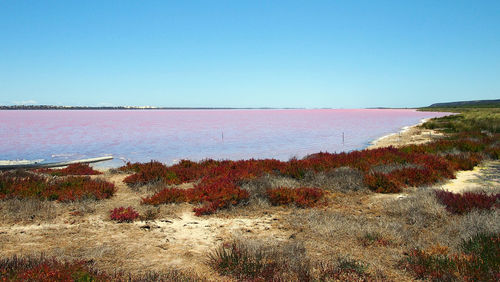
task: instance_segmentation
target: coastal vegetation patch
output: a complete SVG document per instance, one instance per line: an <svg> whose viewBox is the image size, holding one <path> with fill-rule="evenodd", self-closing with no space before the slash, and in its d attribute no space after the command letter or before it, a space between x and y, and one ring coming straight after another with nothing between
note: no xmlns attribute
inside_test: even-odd
<svg viewBox="0 0 500 282"><path fill-rule="evenodd" d="M53 176L58 176L79 175L97 175L102 174L102 173L96 170L95 170L87 164L83 164L77 163L79 164L71 164L65 167L66 168L56 169L43 168L41 169L36 169L35 172L49 174Z"/></svg>
<svg viewBox="0 0 500 282"><path fill-rule="evenodd" d="M440 203L444 205L449 212L457 214L462 214L470 212L475 209L482 210L489 210L493 208L500 208L500 193L492 194L488 194L485 192L466 192L462 194L449 192L450 191L437 190L435 192L436 196Z"/></svg>
<svg viewBox="0 0 500 282"><path fill-rule="evenodd" d="M476 130L469 132L461 132L439 140L424 144L403 146L398 148L392 147L337 153L322 152L310 155L302 159L292 159L286 162L272 159L257 160L253 159L236 161L226 160L219 161L210 159L199 162L184 160L172 166L168 166L156 161L145 163L129 163L118 170L134 173L123 180L130 186L138 186L150 183L158 183L167 187L151 197L143 198L143 203L155 205L180 202L203 203L203 207L196 210L198 214L209 214L247 200L250 195L240 187L245 183L269 174L305 182L311 175L326 174L344 168L360 173L363 179L363 184L374 192L381 193L399 193L405 188L432 185L441 181L454 178L457 170L471 170L485 158L494 159L498 158L499 142L500 134ZM183 190L168 186L191 182L195 184L194 188ZM266 192L269 199L275 199L276 192ZM288 194L292 200L292 194L303 193L292 190ZM310 193L309 197L316 197L317 193Z"/></svg>
<svg viewBox="0 0 500 282"><path fill-rule="evenodd" d="M429 279L435 281L497 281L500 277L500 234L478 234L473 237L462 242L461 246L461 252L455 253L449 253L448 248L441 246L436 246L425 251L417 249L411 251L403 261L402 266L413 273L419 279Z"/></svg>
<svg viewBox="0 0 500 282"><path fill-rule="evenodd" d="M11 171L9 172L0 173L0 199L27 199L56 200L62 202L69 202L90 199L99 200L111 197L115 193L115 188L114 184L102 180L79 176L58 177L54 178L32 173L25 171Z"/></svg>
<svg viewBox="0 0 500 282"><path fill-rule="evenodd" d="M130 206L126 208L124 207L113 208L115 209L111 210L110 211L110 219L119 222L119 223L124 222L131 222L138 218L139 218L139 213L131 207Z"/></svg>
<svg viewBox="0 0 500 282"><path fill-rule="evenodd" d="M133 275L121 272L115 271L111 273L103 271L95 267L92 260L81 260L67 261L58 259L54 257L45 257L43 254L39 256L13 256L8 258L0 259L0 281L181 281L185 282L194 281L204 281L206 280L191 274L189 276L179 271L166 269L162 273L152 272L148 272L138 275Z"/></svg>

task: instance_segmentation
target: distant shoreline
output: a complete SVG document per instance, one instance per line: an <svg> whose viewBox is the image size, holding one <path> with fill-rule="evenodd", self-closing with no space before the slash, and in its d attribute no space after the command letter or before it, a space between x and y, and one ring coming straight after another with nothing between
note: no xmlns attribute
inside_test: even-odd
<svg viewBox="0 0 500 282"><path fill-rule="evenodd" d="M0 106L0 110L323 110L327 109L329 110L350 109L354 108L300 108L286 107L282 108L266 107L164 107L142 106L128 106L106 107L80 106L64 106L42 105L19 106L13 105L15 106ZM367 108L358 108L361 109L397 109L414 110L419 108L417 107L400 108L378 107L369 107Z"/></svg>

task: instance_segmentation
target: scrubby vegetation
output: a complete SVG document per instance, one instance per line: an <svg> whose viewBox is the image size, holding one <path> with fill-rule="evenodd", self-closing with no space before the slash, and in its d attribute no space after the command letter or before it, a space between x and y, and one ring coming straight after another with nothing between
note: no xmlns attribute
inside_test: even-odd
<svg viewBox="0 0 500 282"><path fill-rule="evenodd" d="M267 194L270 202L274 205L285 205L294 204L298 207L312 207L318 205L320 201L324 194L324 190L317 188L311 188L307 187L293 188L279 187L281 188L276 188L267 190Z"/></svg>
<svg viewBox="0 0 500 282"><path fill-rule="evenodd" d="M65 261L59 260L53 257L49 258L42 255L37 257L30 256L26 257L21 257L15 256L0 260L0 281L181 281L185 282L192 281L203 281L205 280L194 275L189 276L175 270L167 270L162 273L148 272L141 275L133 275L120 272L107 273L94 267L92 261L76 260L78 261Z"/></svg>
<svg viewBox="0 0 500 282"><path fill-rule="evenodd" d="M110 280L111 277L94 269L85 261L63 262L59 261L54 258L49 258L39 257L35 258L31 257L14 257L0 260L0 280L5 281L103 281Z"/></svg>
<svg viewBox="0 0 500 282"><path fill-rule="evenodd" d="M254 240L244 242L236 240L221 245L220 247L209 254L209 263L220 275L230 276L243 281L354 281L366 281L375 280L371 275L366 272L366 267L364 263L345 257L338 257L337 259L325 260L317 263L313 263L308 259L303 246L297 243L279 244L271 244Z"/></svg>
<svg viewBox="0 0 500 282"><path fill-rule="evenodd" d="M114 209L110 211L110 219L119 222L131 222L138 218L140 214L131 207L127 207L127 208L123 207L119 207Z"/></svg>
<svg viewBox="0 0 500 282"><path fill-rule="evenodd" d="M102 173L96 170L95 170L87 164L82 164L78 163L76 164L71 164L64 168L58 169L50 169L46 168L40 169L36 169L35 172L49 174L55 176L79 175L97 175L102 174Z"/></svg>
<svg viewBox="0 0 500 282"><path fill-rule="evenodd" d="M111 197L115 191L114 184L100 180L96 180L86 177L73 176L57 178L48 178L44 176L24 171L8 172L0 173L0 199L8 199L12 198L23 199L34 199L57 200L62 202L66 202L89 199L94 199L98 200Z"/></svg>
<svg viewBox="0 0 500 282"><path fill-rule="evenodd" d="M477 234L473 238L463 241L461 245L461 252L449 255L447 247L434 248L428 251L416 250L411 250L403 264L405 268L411 271L420 279L427 279L443 281L455 281L459 280L470 281L498 281L500 278L500 234Z"/></svg>
<svg viewBox="0 0 500 282"><path fill-rule="evenodd" d="M435 192L439 202L446 206L446 208L449 212L458 214L462 214L470 212L475 209L484 210L489 210L494 207L499 208L500 206L500 193L490 195L484 192L466 192L462 194L454 193L447 191L440 190Z"/></svg>
<svg viewBox="0 0 500 282"><path fill-rule="evenodd" d="M461 114L434 119L424 124L423 127L430 129L438 129L448 133L456 133L463 132L480 131L482 130L487 131L492 134L496 134L500 133L500 107L496 106L491 108L455 108L451 107L447 108L424 108L420 110L451 112L459 113Z"/></svg>

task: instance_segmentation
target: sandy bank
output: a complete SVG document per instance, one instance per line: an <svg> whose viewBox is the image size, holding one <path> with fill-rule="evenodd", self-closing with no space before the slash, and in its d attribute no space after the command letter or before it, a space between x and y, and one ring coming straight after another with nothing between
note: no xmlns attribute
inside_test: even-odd
<svg viewBox="0 0 500 282"><path fill-rule="evenodd" d="M403 127L400 132L387 135L373 141L371 145L366 148L371 149L386 147L391 146L398 147L411 144L421 144L433 141L444 136L442 133L432 130L422 128L419 126L428 121L430 119L423 119L420 123L412 126Z"/></svg>

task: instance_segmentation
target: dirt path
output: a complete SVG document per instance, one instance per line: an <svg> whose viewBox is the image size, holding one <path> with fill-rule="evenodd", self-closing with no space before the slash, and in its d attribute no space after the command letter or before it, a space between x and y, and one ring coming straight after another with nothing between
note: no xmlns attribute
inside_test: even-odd
<svg viewBox="0 0 500 282"><path fill-rule="evenodd" d="M466 191L483 190L487 191L500 189L500 160L494 161L487 161L477 166L473 170L467 171L459 171L456 176L456 179L453 179L442 185L435 187L438 189L446 190L457 193L462 193Z"/></svg>

